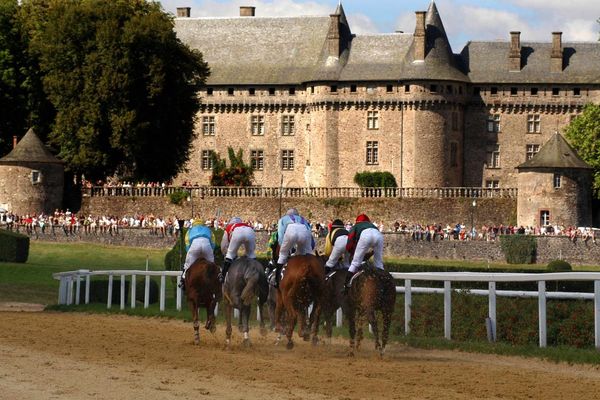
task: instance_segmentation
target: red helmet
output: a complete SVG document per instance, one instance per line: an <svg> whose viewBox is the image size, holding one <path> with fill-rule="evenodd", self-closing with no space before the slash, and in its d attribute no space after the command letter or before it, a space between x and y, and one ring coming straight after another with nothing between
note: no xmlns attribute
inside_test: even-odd
<svg viewBox="0 0 600 400"><path fill-rule="evenodd" d="M363 222L370 222L370 221L369 217L365 214L359 214L356 219L356 223Z"/></svg>

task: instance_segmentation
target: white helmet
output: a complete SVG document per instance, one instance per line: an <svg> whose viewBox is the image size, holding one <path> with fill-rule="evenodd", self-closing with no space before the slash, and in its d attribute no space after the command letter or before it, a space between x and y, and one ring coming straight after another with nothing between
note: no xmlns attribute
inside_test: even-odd
<svg viewBox="0 0 600 400"><path fill-rule="evenodd" d="M242 222L241 218L237 217L233 217L229 222L229 224L231 224L242 223Z"/></svg>

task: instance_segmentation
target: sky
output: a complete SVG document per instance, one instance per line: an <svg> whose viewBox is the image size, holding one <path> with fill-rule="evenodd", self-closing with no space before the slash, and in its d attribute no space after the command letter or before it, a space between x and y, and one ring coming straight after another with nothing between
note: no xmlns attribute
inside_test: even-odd
<svg viewBox="0 0 600 400"><path fill-rule="evenodd" d="M530 41L550 42L552 31L563 31L563 41L596 41L599 37L600 0L506 0L502 1L484 0L437 0L436 3L454 52L459 53L468 40L508 40L510 31L522 31L521 40L525 42ZM239 6L256 6L256 16L274 17L280 16L318 15L322 16L331 14L337 6L339 0L159 0L166 11L175 14L177 7L191 7L191 17L231 17L239 15ZM380 0L376 1L356 0L342 0L343 4L352 32L359 35L365 34L389 33L399 30L413 33L415 24L415 11L426 11L431 0Z"/></svg>

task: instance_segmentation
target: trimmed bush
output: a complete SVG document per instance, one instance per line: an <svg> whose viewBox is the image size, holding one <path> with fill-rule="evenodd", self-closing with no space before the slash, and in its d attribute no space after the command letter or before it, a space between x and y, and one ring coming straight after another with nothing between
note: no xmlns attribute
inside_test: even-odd
<svg viewBox="0 0 600 400"><path fill-rule="evenodd" d="M0 230L0 261L8 262L23 263L27 262L29 251L29 246L30 240L28 236L9 231Z"/></svg>
<svg viewBox="0 0 600 400"><path fill-rule="evenodd" d="M354 177L354 182L362 188L378 188L389 187L393 188L398 187L394 176L389 172L362 172L360 173L356 173Z"/></svg>
<svg viewBox="0 0 600 400"><path fill-rule="evenodd" d="M530 264L534 262L537 248L537 242L535 237L527 235L500 235L500 241L502 250L506 258L507 263L512 264Z"/></svg>
<svg viewBox="0 0 600 400"><path fill-rule="evenodd" d="M95 279L90 281L90 294L89 299L90 303L107 303L108 297L108 279L103 279L101 280ZM136 282L136 300L143 303L145 294L145 277L137 277ZM149 301L150 304L157 303L159 298L159 286L157 282L151 278L150 280ZM113 279L112 296L112 304L120 304L120 289L121 287L120 278ZM130 299L130 280L126 280L125 285L125 303L129 305ZM85 284L80 285L80 298L83 303L85 297Z"/></svg>
<svg viewBox="0 0 600 400"><path fill-rule="evenodd" d="M189 193L183 190L177 190L169 195L170 202L173 204L177 205L181 205L182 202L187 198L188 194Z"/></svg>
<svg viewBox="0 0 600 400"><path fill-rule="evenodd" d="M547 270L550 272L559 272L572 271L572 267L571 264L563 260L554 260L547 264Z"/></svg>

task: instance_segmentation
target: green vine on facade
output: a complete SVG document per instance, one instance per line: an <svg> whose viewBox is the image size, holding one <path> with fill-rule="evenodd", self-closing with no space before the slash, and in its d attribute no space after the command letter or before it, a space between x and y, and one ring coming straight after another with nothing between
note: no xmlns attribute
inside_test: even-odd
<svg viewBox="0 0 600 400"><path fill-rule="evenodd" d="M225 160L220 158L217 152L212 152L212 165L213 165L211 181L211 185L216 186L252 186L253 174L252 166L245 163L243 159L243 150L240 148L236 154L232 147L228 147L229 166L228 167Z"/></svg>

